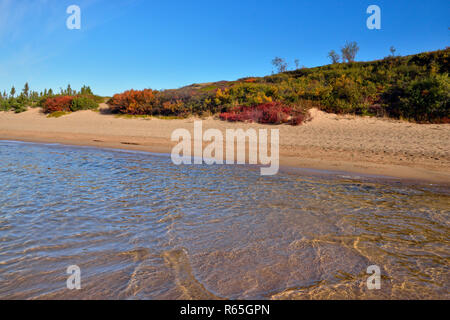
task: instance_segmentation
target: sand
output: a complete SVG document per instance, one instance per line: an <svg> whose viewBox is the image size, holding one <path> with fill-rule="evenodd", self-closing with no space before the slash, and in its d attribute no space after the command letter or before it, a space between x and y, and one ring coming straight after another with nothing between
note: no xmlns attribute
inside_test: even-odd
<svg viewBox="0 0 450 320"><path fill-rule="evenodd" d="M342 171L368 175L376 175L438 183L450 184L450 124L419 124L380 118L352 116L340 116L326 113L313 109L311 113L312 120L298 127L286 125L275 126L246 123L229 123L212 118L202 119L204 130L211 128L220 129L224 133L227 128L233 129L262 128L271 129L276 128L280 130L280 164L284 166L336 171ZM170 153L175 143L170 141L171 133L179 128L193 129L194 118L179 120L167 120L152 118L128 118L91 111L80 111L57 118L49 118L36 108L20 114L9 112L0 112L0 140L15 140L33 142L45 142L147 151L162 153ZM102 104L103 109L108 107Z"/></svg>

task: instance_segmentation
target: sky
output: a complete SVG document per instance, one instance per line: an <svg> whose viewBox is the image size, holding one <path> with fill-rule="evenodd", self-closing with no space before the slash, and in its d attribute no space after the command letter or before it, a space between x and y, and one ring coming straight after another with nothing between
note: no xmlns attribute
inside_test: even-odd
<svg viewBox="0 0 450 320"><path fill-rule="evenodd" d="M441 49L449 46L450 2L446 0L234 0L221 1L201 0L179 1L167 0L0 0L0 90L9 90L13 84L19 91L27 81L33 91L51 88L58 90L70 83L72 88L78 89L83 85L89 85L96 94L108 96L130 89L170 89L196 83L236 79L249 76L264 76L272 73L271 60L276 56L284 58L294 68L294 60L299 59L301 66L310 67L328 64L327 53L333 49L338 52L346 41L356 41L360 49L356 60L365 61L379 59L389 55L389 48L394 45L399 56ZM370 15L366 11L370 5L378 5L381 10L381 30L368 30L366 23ZM66 22L70 15L65 12L71 4L81 8L81 29L67 29Z"/></svg>

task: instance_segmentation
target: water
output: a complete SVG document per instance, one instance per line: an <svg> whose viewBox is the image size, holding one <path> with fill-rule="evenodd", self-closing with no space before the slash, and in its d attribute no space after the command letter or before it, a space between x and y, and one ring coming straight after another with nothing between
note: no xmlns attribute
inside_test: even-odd
<svg viewBox="0 0 450 320"><path fill-rule="evenodd" d="M305 173L284 173L271 177L260 177L258 169L241 166L174 166L168 157L142 153L47 145L6 142L0 143L0 299L36 298L41 299L200 299L219 298L246 299L372 299L449 298L449 248L449 225L450 193L448 187L416 185L387 181ZM378 265L382 271L381 290L368 290L366 269L369 265ZM77 264L81 269L81 290L68 290L66 268Z"/></svg>

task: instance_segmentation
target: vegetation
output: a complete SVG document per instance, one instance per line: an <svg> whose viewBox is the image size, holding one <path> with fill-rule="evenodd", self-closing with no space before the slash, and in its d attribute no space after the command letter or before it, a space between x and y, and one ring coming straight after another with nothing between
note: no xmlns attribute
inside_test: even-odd
<svg viewBox="0 0 450 320"><path fill-rule="evenodd" d="M278 102L271 102L262 104L254 106L240 106L234 108L228 112L224 112L220 114L220 119L233 122L237 121L254 122L265 124L277 124L288 123L294 125L300 125L305 119L305 115L301 112L299 112L291 107L282 104Z"/></svg>
<svg viewBox="0 0 450 320"><path fill-rule="evenodd" d="M343 48L341 50L342 58L343 62L345 62L350 63L355 61L356 55L359 50L359 48L356 42L347 42Z"/></svg>
<svg viewBox="0 0 450 320"><path fill-rule="evenodd" d="M47 115L47 118L58 118L68 114L70 114L70 112L61 111L57 111L52 113L51 113Z"/></svg>
<svg viewBox="0 0 450 320"><path fill-rule="evenodd" d="M340 55L333 50L331 50L328 55L328 56L331 60L332 64L335 64L340 62Z"/></svg>
<svg viewBox="0 0 450 320"><path fill-rule="evenodd" d="M316 107L324 111L341 114L346 113L362 115L385 116L420 122L449 122L450 114L449 104L450 86L448 74L450 49L418 54L404 57L394 56L395 51L391 48L391 55L381 60L366 62L352 62L355 58L358 48L357 43L348 43L343 49L343 58L346 63L338 63L340 57L333 50L329 55L335 63L321 67L305 68L284 72L261 78L246 78L235 81L203 84L196 84L178 89L159 91L148 89L140 91L130 90L114 96L108 101L113 112L140 115L182 116L220 114L222 119L237 121L262 121L254 114L269 108L287 108L289 117L304 115L309 108ZM282 58L276 58L271 62L283 71L288 67ZM275 123L280 123L284 116L273 118Z"/></svg>
<svg viewBox="0 0 450 320"><path fill-rule="evenodd" d="M95 100L88 96L77 96L79 97L74 97L71 103L70 110L73 112L81 110L93 110L97 109L99 105Z"/></svg>
<svg viewBox="0 0 450 320"><path fill-rule="evenodd" d="M52 89L46 89L42 92L30 91L28 83L26 83L21 93L16 97L16 89L12 87L8 96L5 90L2 95L0 92L0 111L7 111L12 110L17 113L22 112L27 110L27 107L42 107L45 113L52 113L58 111L62 111L66 112L90 109L95 109L98 107L98 103L103 102L103 98L93 94L89 86L83 86L79 91L73 90L69 84L66 89L61 89L59 94L54 94Z"/></svg>
<svg viewBox="0 0 450 320"><path fill-rule="evenodd" d="M288 65L285 60L279 57L275 57L272 61L272 65L276 68L279 73L287 71ZM298 60L296 60L296 64L298 67Z"/></svg>
<svg viewBox="0 0 450 320"><path fill-rule="evenodd" d="M402 57L395 55L396 51L394 47L390 48L391 55L381 60L366 62L354 62L359 48L355 42L349 42L341 49L342 57L332 50L329 54L332 64L313 68L303 68L287 71L287 64L284 59L276 57L272 62L275 67L283 72L264 77L243 78L236 81L222 81L214 83L196 84L177 89L159 91L150 89L140 90L129 90L113 96L108 102L113 113L120 114L158 116L164 118L178 118L193 115L203 116L218 115L224 120L235 121L253 121L265 123L282 123L299 124L304 120L307 110L316 107L326 112L377 116L383 116L420 122L450 123L450 97L449 62L450 48L442 50ZM22 112L26 106L42 106L47 113L58 111L65 112L96 108L98 102L102 102L102 98L94 95L89 87L84 87L77 93L69 87L56 95L50 90L39 94L29 90L27 84L18 97L13 87L8 96L5 91L0 97L0 109Z"/></svg>

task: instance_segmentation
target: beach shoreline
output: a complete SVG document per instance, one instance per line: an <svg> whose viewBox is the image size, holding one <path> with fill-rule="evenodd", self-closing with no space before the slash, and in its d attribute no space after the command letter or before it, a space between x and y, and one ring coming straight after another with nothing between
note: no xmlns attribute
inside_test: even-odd
<svg viewBox="0 0 450 320"><path fill-rule="evenodd" d="M227 129L280 129L280 166L388 177L450 185L450 151L447 144L450 139L450 125L425 125L393 120L354 116L339 116L312 109L311 114L312 120L300 126L281 125L277 126L248 123L230 123L211 118L203 119L203 129L216 128L223 132ZM67 145L133 150L169 154L176 143L171 141L171 133L178 128L183 128L193 131L194 118L166 120L154 118L129 118L89 111L81 111L58 118L49 118L36 108L19 114L11 112L0 112L0 140L10 140L40 143L57 143Z"/></svg>

